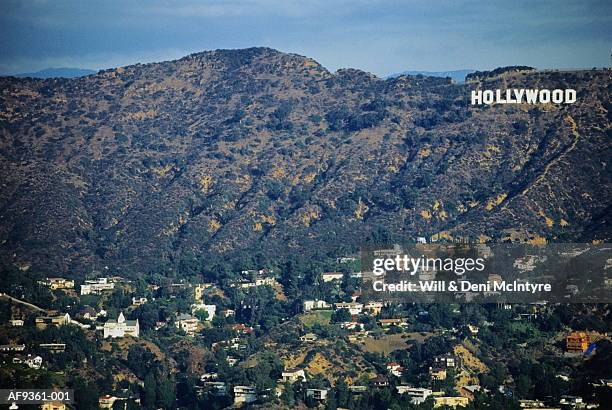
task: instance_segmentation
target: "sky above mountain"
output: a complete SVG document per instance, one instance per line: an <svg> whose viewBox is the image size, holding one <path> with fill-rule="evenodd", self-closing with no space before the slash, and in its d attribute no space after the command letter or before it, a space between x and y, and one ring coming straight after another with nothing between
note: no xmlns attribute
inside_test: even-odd
<svg viewBox="0 0 612 410"><path fill-rule="evenodd" d="M69 0L4 0L0 8L0 74L37 71L49 67L65 66L98 69L143 62L162 61L209 49L265 46L312 57L331 70L346 67L359 68L382 76L406 70L423 70L438 71L467 68L486 69L507 65L528 65L540 68L578 68L610 65L610 45L612 41L612 1L521 0L507 1L464 1L326 0L304 1L283 0L125 1L109 0L97 3Z"/></svg>

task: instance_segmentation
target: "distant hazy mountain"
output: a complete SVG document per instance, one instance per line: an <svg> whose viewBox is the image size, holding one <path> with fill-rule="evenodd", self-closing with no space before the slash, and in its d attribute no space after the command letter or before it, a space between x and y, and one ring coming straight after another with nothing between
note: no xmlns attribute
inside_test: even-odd
<svg viewBox="0 0 612 410"><path fill-rule="evenodd" d="M458 83L464 82L466 75L470 74L475 72L477 70L467 69L462 70L448 71L406 71L399 73L389 75L387 78L394 78L398 77L402 75L412 75L412 76L421 74L421 75L433 77L449 77Z"/></svg>
<svg viewBox="0 0 612 410"><path fill-rule="evenodd" d="M61 68L49 68L38 71L37 72L16 74L13 76L24 78L24 77L41 78L72 78L85 76L94 74L98 71L93 70L77 68L68 68L65 67Z"/></svg>

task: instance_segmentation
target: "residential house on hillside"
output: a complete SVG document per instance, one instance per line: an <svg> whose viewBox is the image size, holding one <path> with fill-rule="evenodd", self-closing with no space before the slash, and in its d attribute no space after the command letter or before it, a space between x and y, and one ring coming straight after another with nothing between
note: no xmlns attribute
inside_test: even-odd
<svg viewBox="0 0 612 410"><path fill-rule="evenodd" d="M242 323L238 323L231 326L232 330L242 334L250 334L254 332L254 331L253 327L248 326Z"/></svg>
<svg viewBox="0 0 612 410"><path fill-rule="evenodd" d="M390 319L382 319L378 320L379 325L384 328L386 327L395 326L401 327L407 325L407 319L401 318L392 318Z"/></svg>
<svg viewBox="0 0 612 410"><path fill-rule="evenodd" d="M380 249L373 250L373 255L378 258L392 258L402 253L402 247L398 244L394 244L392 248Z"/></svg>
<svg viewBox="0 0 612 410"><path fill-rule="evenodd" d="M434 397L434 408L445 407L450 407L454 408L459 407L466 407L469 403L468 398L460 396L443 396L441 397Z"/></svg>
<svg viewBox="0 0 612 410"><path fill-rule="evenodd" d="M5 345L0 345L0 352L6 353L7 352L18 352L25 351L25 344L3 344Z"/></svg>
<svg viewBox="0 0 612 410"><path fill-rule="evenodd" d="M342 322L339 324L342 329L351 330L363 330L364 326L364 324L359 322L353 321L349 321L345 322Z"/></svg>
<svg viewBox="0 0 612 410"><path fill-rule="evenodd" d="M367 338L370 332L368 331L357 331L348 335L348 338L349 342L353 343L357 343L361 342Z"/></svg>
<svg viewBox="0 0 612 410"><path fill-rule="evenodd" d="M195 317L191 315L183 313L177 316L176 319L175 325L177 328L182 330L189 335L192 336L197 332L199 324L199 320Z"/></svg>
<svg viewBox="0 0 612 410"><path fill-rule="evenodd" d="M396 377L401 377L403 373L403 369L401 365L399 363L395 362L391 362L386 364L386 368L390 373Z"/></svg>
<svg viewBox="0 0 612 410"><path fill-rule="evenodd" d="M115 283L110 281L108 278L99 278L95 280L86 280L82 286L81 284L80 293L82 295L95 294L99 294L105 291L113 290L115 286Z"/></svg>
<svg viewBox="0 0 612 410"><path fill-rule="evenodd" d="M321 277L324 283L325 282L338 281L343 279L344 275L343 273L339 272L325 272L327 273L323 273Z"/></svg>
<svg viewBox="0 0 612 410"><path fill-rule="evenodd" d="M439 367L429 367L429 374L432 380L439 380L437 381L445 380L447 376L447 372L445 368Z"/></svg>
<svg viewBox="0 0 612 410"><path fill-rule="evenodd" d="M571 332L566 338L566 348L567 352L572 353L582 353L586 351L590 343L590 338L588 334L584 332Z"/></svg>
<svg viewBox="0 0 612 410"><path fill-rule="evenodd" d="M219 397L226 396L227 394L227 386L225 382L217 381L206 381L202 383L204 384L204 386L209 392L212 396Z"/></svg>
<svg viewBox="0 0 612 410"><path fill-rule="evenodd" d="M452 354L446 354L444 355L440 355L435 357L434 360L434 367L443 368L454 368L459 366L459 358Z"/></svg>
<svg viewBox="0 0 612 410"><path fill-rule="evenodd" d="M543 401L539 400L526 399L522 399L520 400L519 401L519 406L523 409L530 409L543 408L545 407L545 403Z"/></svg>
<svg viewBox="0 0 612 410"><path fill-rule="evenodd" d="M139 337L139 323L138 319L134 320L126 320L122 312L119 315L117 320L109 320L104 324L103 331L103 338L119 338L127 336Z"/></svg>
<svg viewBox="0 0 612 410"><path fill-rule="evenodd" d="M74 280L57 277L53 277L51 278L47 278L38 282L40 284L47 287L52 290L65 289L73 289L75 284Z"/></svg>
<svg viewBox="0 0 612 410"><path fill-rule="evenodd" d="M137 307L145 304L149 300L145 297L132 297L132 306Z"/></svg>
<svg viewBox="0 0 612 410"><path fill-rule="evenodd" d="M304 300L303 305L304 311L308 311L316 309L327 309L331 307L331 305L325 301L323 300Z"/></svg>
<svg viewBox="0 0 612 410"><path fill-rule="evenodd" d="M93 307L89 306L85 306L81 309L80 309L76 315L77 319L96 320L98 316L97 312L96 311Z"/></svg>
<svg viewBox="0 0 612 410"><path fill-rule="evenodd" d="M286 382L293 383L300 380L305 382L306 378L306 377L304 369L299 369L296 368L292 369L287 369L282 372L281 377L282 382Z"/></svg>
<svg viewBox="0 0 612 410"><path fill-rule="evenodd" d="M389 386L389 380L388 378L384 376L379 374L374 378L370 380L371 385L378 388L385 387Z"/></svg>
<svg viewBox="0 0 612 410"><path fill-rule="evenodd" d="M35 324L37 329L42 330L50 326L61 326L70 324L72 321L70 316L67 312L66 314L59 314L44 316L37 317L35 320Z"/></svg>
<svg viewBox="0 0 612 410"><path fill-rule="evenodd" d="M24 364L30 368L38 370L42 367L43 360L42 357L29 354L27 356L17 355L12 358L12 364Z"/></svg>
<svg viewBox="0 0 612 410"><path fill-rule="evenodd" d="M315 342L317 339L318 338L316 334L312 333L307 333L300 337L300 341L311 343L311 342Z"/></svg>
<svg viewBox="0 0 612 410"><path fill-rule="evenodd" d="M263 277L261 278L256 278L255 283L256 286L274 286L278 283L274 277Z"/></svg>
<svg viewBox="0 0 612 410"><path fill-rule="evenodd" d="M579 396L563 395L558 403L562 406L572 408L583 408L587 407L588 408L582 397Z"/></svg>
<svg viewBox="0 0 612 410"><path fill-rule="evenodd" d="M314 400L321 401L326 401L329 390L327 389L318 389L310 388L306 390L306 397L309 398L313 398Z"/></svg>
<svg viewBox="0 0 612 410"><path fill-rule="evenodd" d="M364 393L368 391L368 386L362 385L350 385L352 386L348 386L348 390L352 393L355 394L359 394Z"/></svg>
<svg viewBox="0 0 612 410"><path fill-rule="evenodd" d="M206 311L207 315L205 321L212 321L215 315L216 311L216 305L200 303L196 303L198 304L192 304L191 307L191 311L193 315L194 313L200 310Z"/></svg>
<svg viewBox="0 0 612 410"><path fill-rule="evenodd" d="M375 316L380 314L382 310L383 304L383 302L375 301L369 301L371 302L367 302L364 306L364 310L371 314Z"/></svg>
<svg viewBox="0 0 612 410"><path fill-rule="evenodd" d="M346 257L342 257L336 258L336 262L340 264L344 264L354 262L358 259L356 257L344 256Z"/></svg>
<svg viewBox="0 0 612 410"><path fill-rule="evenodd" d="M114 404L117 400L118 398L114 396L110 395L104 395L100 397L99 398L98 402L100 410L101 409L112 409Z"/></svg>
<svg viewBox="0 0 612 410"><path fill-rule="evenodd" d="M39 344L40 348L48 351L51 353L61 353L65 351L66 345L65 343L43 343Z"/></svg>
<svg viewBox="0 0 612 410"><path fill-rule="evenodd" d="M352 302L340 302L334 304L336 310L343 309L344 309L348 310L351 315L358 315L362 313L363 309L363 305L362 303Z"/></svg>
<svg viewBox="0 0 612 410"><path fill-rule="evenodd" d="M246 404L254 402L257 400L257 389L253 386L234 386L234 404L237 405L241 404L246 403Z"/></svg>
<svg viewBox="0 0 612 410"><path fill-rule="evenodd" d="M65 404L65 403L57 401L46 401L41 405L40 409L43 410L66 410L67 408Z"/></svg>
<svg viewBox="0 0 612 410"><path fill-rule="evenodd" d="M405 394L409 396L412 404L421 404L425 402L429 396L430 396L434 393L431 389L423 388L412 387L412 386L401 385L396 387L398 394Z"/></svg>

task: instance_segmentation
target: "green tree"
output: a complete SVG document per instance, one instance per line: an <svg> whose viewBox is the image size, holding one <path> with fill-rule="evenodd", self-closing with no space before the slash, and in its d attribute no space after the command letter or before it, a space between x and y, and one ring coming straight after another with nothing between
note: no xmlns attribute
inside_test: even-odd
<svg viewBox="0 0 612 410"><path fill-rule="evenodd" d="M98 404L99 393L97 388L95 382L88 383L83 379L79 377L75 380L73 385L75 401L79 409L98 409L99 403Z"/></svg>
<svg viewBox="0 0 612 410"><path fill-rule="evenodd" d="M517 377L516 382L515 391L517 397L522 398L526 398L530 397L530 393L532 382L530 378L526 375L522 374Z"/></svg>
<svg viewBox="0 0 612 410"><path fill-rule="evenodd" d="M346 309L338 309L332 314L331 321L334 323L339 323L346 322L351 320L351 316L350 312Z"/></svg>
<svg viewBox="0 0 612 410"><path fill-rule="evenodd" d="M159 374L157 380L157 386L156 393L157 405L165 409L170 409L174 407L175 397L174 383L167 377L163 374Z"/></svg>
<svg viewBox="0 0 612 410"><path fill-rule="evenodd" d="M142 400L143 404L146 408L154 408L156 401L156 395L157 385L155 377L153 373L149 373L145 376L144 383L144 387Z"/></svg>
<svg viewBox="0 0 612 410"><path fill-rule="evenodd" d="M194 316L198 318L201 321L205 321L208 317L208 313L206 310L202 309L199 309L194 312Z"/></svg>
<svg viewBox="0 0 612 410"><path fill-rule="evenodd" d="M283 404L289 407L293 407L295 403L295 398L293 388L290 382L285 382L284 387L284 389L280 397L281 400Z"/></svg>

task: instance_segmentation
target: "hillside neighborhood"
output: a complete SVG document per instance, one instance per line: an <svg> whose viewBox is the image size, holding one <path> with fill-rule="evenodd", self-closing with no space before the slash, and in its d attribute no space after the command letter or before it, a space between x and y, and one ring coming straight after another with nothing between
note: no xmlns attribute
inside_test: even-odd
<svg viewBox="0 0 612 410"><path fill-rule="evenodd" d="M150 283L130 280L117 276L96 276L92 279L76 280L60 277L20 280L5 284L0 300L2 327L0 378L5 383L14 378L56 387L67 386L74 388L80 408L196 407L201 408L249 407L258 408L403 408L483 408L484 403L491 408L541 409L576 409L599 408L612 393L609 365L612 343L607 332L611 312L596 307L547 304L435 305L405 304L383 300L366 300L358 258L347 256L328 263L336 269L315 274L317 285L288 297L285 275L276 267L241 270L225 283L173 281ZM97 384L86 383L75 374L97 374ZM44 308L27 302L33 294L43 295ZM580 321L587 307L591 322ZM43 408L69 408L56 403Z"/></svg>

